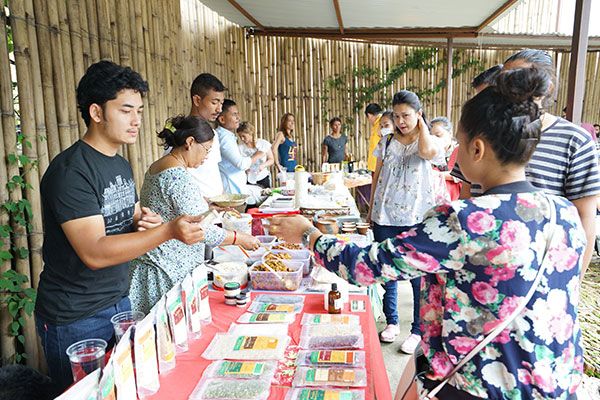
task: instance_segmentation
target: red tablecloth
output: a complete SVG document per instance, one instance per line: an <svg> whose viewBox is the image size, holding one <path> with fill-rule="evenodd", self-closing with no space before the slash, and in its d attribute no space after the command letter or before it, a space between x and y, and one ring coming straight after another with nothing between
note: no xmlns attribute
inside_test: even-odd
<svg viewBox="0 0 600 400"><path fill-rule="evenodd" d="M176 368L165 375L160 375L160 388L159 392L148 398L156 400L162 399L171 400L187 399L200 379L204 370L213 361L205 360L201 355L217 332L225 332L229 329L230 323L234 322L246 309L225 305L222 292L209 292L210 302L213 318L213 324L203 327L202 337L195 341L191 342L188 352L178 355ZM366 302L366 312L356 313L360 318L365 342L367 378L366 399L391 400L392 396L375 325L368 298L364 295L351 295L349 299L360 299ZM323 294L307 294L303 312L308 313L323 313ZM290 325L289 333L293 344L298 344L301 328L301 315L299 315L294 323ZM279 386L272 386L269 400L284 399L289 387ZM344 312L349 313L348 303ZM252 297L256 297L256 293L252 293Z"/></svg>

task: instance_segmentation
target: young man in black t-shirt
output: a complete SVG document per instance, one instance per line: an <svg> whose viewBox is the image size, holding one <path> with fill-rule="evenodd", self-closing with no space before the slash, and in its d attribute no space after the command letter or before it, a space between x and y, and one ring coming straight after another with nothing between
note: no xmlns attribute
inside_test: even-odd
<svg viewBox="0 0 600 400"><path fill-rule="evenodd" d="M36 326L42 342L50 376L61 390L72 384L70 363L65 351L72 343L89 338L100 338L110 342L113 337L113 329L110 319L116 313L131 309L128 297L128 261L143 254L168 240L177 239L190 245L204 239L199 223L202 217L182 216L167 223L162 223L162 218L147 208L140 208L129 163L116 153L123 144L134 144L139 132L143 107L142 96L148 91L148 85L137 72L108 61L101 61L89 67L79 83L77 90L78 107L87 127L85 136L53 159L41 180L41 193L44 227L44 242L43 249L44 269L41 275L35 309Z"/></svg>

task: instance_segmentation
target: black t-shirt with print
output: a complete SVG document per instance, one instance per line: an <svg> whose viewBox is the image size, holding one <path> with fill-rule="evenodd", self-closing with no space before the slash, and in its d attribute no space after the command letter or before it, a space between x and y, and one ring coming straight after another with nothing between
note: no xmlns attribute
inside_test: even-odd
<svg viewBox="0 0 600 400"><path fill-rule="evenodd" d="M106 156L80 140L52 160L41 181L41 195L44 226L44 237L43 252L44 268L41 274L35 310L37 314L55 324L65 324L88 317L119 302L129 291L128 262L93 271L84 264L68 241L60 225L71 220L97 215L101 215L104 219L106 235L111 235L132 232L133 220L137 198L131 167L122 156Z"/></svg>

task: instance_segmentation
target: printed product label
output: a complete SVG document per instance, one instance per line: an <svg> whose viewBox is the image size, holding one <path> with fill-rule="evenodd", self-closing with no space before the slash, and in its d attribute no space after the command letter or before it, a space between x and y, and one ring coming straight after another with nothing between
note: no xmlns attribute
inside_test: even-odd
<svg viewBox="0 0 600 400"><path fill-rule="evenodd" d="M332 350L325 350L321 351L312 351L310 358L312 363L316 364L320 363L327 364L343 364L350 365L354 364L354 359L355 353L352 351Z"/></svg>
<svg viewBox="0 0 600 400"><path fill-rule="evenodd" d="M234 346L234 350L238 351L241 350L267 350L276 349L278 344L278 339L273 337L259 336L239 336Z"/></svg>
<svg viewBox="0 0 600 400"><path fill-rule="evenodd" d="M294 311L294 306L292 305L278 304L266 304L262 306L260 311L275 312L285 312L290 313Z"/></svg>
<svg viewBox="0 0 600 400"><path fill-rule="evenodd" d="M352 400L353 396L351 391L338 391L323 389L310 389L302 389L298 397L298 400Z"/></svg>
<svg viewBox="0 0 600 400"><path fill-rule="evenodd" d="M175 355L175 350L168 323L166 314L163 314L159 319L159 323L162 328L157 330L159 336L158 340L162 341L161 342L161 354L159 355L162 360L169 362L174 359Z"/></svg>
<svg viewBox="0 0 600 400"><path fill-rule="evenodd" d="M250 322L284 322L287 315L283 314L257 313L259 314L255 314L250 317Z"/></svg>
<svg viewBox="0 0 600 400"><path fill-rule="evenodd" d="M336 315L324 314L320 314L314 316L313 323L316 324L349 324L350 320L349 315ZM334 301L334 306L336 309L341 308L342 303L340 299Z"/></svg>
<svg viewBox="0 0 600 400"><path fill-rule="evenodd" d="M318 368L307 370L306 379L307 382L314 382L337 383L353 383L355 380L355 371L351 369L337 369Z"/></svg>
<svg viewBox="0 0 600 400"><path fill-rule="evenodd" d="M343 309L343 303L342 299L338 299L334 300L334 306L336 310L340 310ZM344 322L342 323L346 323L348 322Z"/></svg>
<svg viewBox="0 0 600 400"><path fill-rule="evenodd" d="M263 372L265 364L264 363L248 362L236 362L224 361L219 370L218 375L222 376L251 375L261 375Z"/></svg>
<svg viewBox="0 0 600 400"><path fill-rule="evenodd" d="M208 297L208 285L203 285L200 289L200 296L202 300Z"/></svg>

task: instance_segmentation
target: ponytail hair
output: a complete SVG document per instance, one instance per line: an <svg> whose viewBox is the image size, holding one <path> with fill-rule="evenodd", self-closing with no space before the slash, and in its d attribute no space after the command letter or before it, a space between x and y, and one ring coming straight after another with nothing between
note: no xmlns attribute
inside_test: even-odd
<svg viewBox="0 0 600 400"><path fill-rule="evenodd" d="M158 138L162 139L164 148L176 148L185 144L188 137L193 137L196 142L200 143L204 143L212 140L214 136L214 132L211 126L206 121L194 116L188 116L181 115L170 118L167 122L164 129L157 134Z"/></svg>

